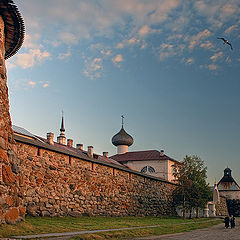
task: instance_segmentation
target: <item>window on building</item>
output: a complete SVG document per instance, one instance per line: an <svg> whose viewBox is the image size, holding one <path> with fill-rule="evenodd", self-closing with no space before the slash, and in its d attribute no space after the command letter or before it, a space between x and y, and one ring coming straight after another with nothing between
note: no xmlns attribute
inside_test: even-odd
<svg viewBox="0 0 240 240"><path fill-rule="evenodd" d="M149 166L148 165L148 170L150 173L154 173L155 171L155 169L153 167Z"/></svg>
<svg viewBox="0 0 240 240"><path fill-rule="evenodd" d="M148 172L147 171L147 166L143 167L145 168L142 168L141 172L144 173Z"/></svg>
<svg viewBox="0 0 240 240"><path fill-rule="evenodd" d="M142 168L141 172L144 173L154 173L155 171L156 170L152 167L150 166L146 166Z"/></svg>

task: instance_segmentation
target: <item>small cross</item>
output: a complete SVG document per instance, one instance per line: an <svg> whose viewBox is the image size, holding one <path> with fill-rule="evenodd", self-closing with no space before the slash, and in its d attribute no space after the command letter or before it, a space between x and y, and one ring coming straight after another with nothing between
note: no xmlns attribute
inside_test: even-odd
<svg viewBox="0 0 240 240"><path fill-rule="evenodd" d="M124 120L124 115L121 115L122 121L122 128L123 126L124 121L123 118Z"/></svg>

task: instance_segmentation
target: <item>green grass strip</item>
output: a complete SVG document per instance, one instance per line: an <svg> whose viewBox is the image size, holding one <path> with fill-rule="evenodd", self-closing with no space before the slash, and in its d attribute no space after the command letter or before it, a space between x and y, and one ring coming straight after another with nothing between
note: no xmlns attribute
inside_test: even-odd
<svg viewBox="0 0 240 240"><path fill-rule="evenodd" d="M179 228L178 225L185 229L182 225L189 225L185 228L189 228L192 224L197 227L201 225L205 226L205 221L208 219L183 219L175 217L79 217L75 218L71 217L26 217L26 220L15 225L9 225L5 224L0 226L0 237L7 237L21 235L31 235L48 233L71 232L82 231L86 231L100 229L111 229L144 226L159 225L158 229L162 229L163 232L170 229ZM153 232L153 236L156 229L140 229L138 230L131 230L131 232L136 232L137 236L139 231L141 236L143 236L141 232ZM112 236L113 232L111 233L100 233L96 235L103 236L108 235ZM190 224L182 224L184 223L192 223ZM125 230L124 232L119 234L124 234ZM212 222L208 224L212 224Z"/></svg>

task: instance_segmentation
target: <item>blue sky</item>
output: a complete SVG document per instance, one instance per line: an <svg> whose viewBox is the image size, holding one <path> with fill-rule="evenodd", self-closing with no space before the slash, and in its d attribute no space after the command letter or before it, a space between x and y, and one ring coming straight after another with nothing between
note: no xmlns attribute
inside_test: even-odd
<svg viewBox="0 0 240 240"><path fill-rule="evenodd" d="M125 115L125 130L134 137L134 145L128 149L132 151L158 149L164 149L166 154L180 161L187 155L197 155L203 159L208 168L208 180L211 184L222 177L224 168L229 167L233 170L233 176L240 183L239 153L240 137L240 114L239 110L240 98L239 92L240 86L239 78L240 74L240 33L240 2L236 0L197 0L193 1L173 0L60 0L43 0L39 1L29 0L14 0L26 23L26 37L23 46L18 53L7 61L11 116L13 124L23 127L35 134L44 137L48 131L54 132L56 138L59 134L61 111L64 110L66 134L67 138L72 138L75 143L83 143L85 149L92 144L96 153L107 151L112 155L116 153L116 149L111 143L111 137L121 129L121 114ZM232 50L216 37L225 37L234 46Z"/></svg>

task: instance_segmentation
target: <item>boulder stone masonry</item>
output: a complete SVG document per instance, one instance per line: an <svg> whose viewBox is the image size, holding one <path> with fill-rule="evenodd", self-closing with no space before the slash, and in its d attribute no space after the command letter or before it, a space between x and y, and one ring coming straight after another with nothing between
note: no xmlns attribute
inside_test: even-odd
<svg viewBox="0 0 240 240"><path fill-rule="evenodd" d="M217 203L215 207L216 207L216 216L225 216L229 215L227 205L226 198L221 196L220 197L219 202Z"/></svg>
<svg viewBox="0 0 240 240"><path fill-rule="evenodd" d="M16 154L16 145L14 144L13 133L11 126L11 120L9 110L8 90L7 85L7 78L4 55L5 57L4 21L0 15L0 223L15 223L23 218L25 214L25 209L22 204L23 201L19 185L20 178L19 169L20 162Z"/></svg>
<svg viewBox="0 0 240 240"><path fill-rule="evenodd" d="M143 176L102 164L97 163L76 158L71 156L30 145L22 142L17 142L17 154L20 160L21 176L19 184L23 198L24 206L27 210L27 213L33 216L61 216L70 215L74 216L83 215L94 216L98 215L113 216L171 215L176 214L172 204L171 194L176 185L160 180L155 180L150 177Z"/></svg>

